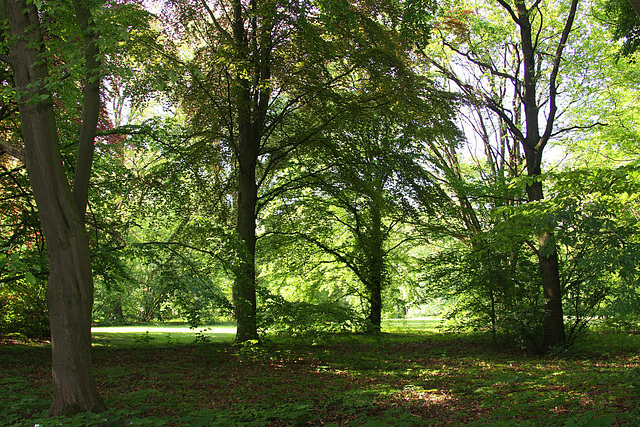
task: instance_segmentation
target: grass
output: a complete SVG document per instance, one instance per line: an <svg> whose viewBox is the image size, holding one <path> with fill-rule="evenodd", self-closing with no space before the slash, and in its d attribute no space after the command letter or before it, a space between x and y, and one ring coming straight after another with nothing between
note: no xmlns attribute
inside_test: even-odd
<svg viewBox="0 0 640 427"><path fill-rule="evenodd" d="M141 325L110 327L92 327L93 346L125 346L138 345L139 343L152 344L159 346L175 344L190 344L196 342L212 342L229 343L233 342L236 330L235 325L231 323L206 326L191 329L188 325L183 323L167 324L150 323Z"/></svg>
<svg viewBox="0 0 640 427"><path fill-rule="evenodd" d="M50 349L46 344L0 344L0 425L151 425L249 426L346 425L385 426L442 425L603 426L640 424L640 339L634 334L593 334L569 351L542 357L494 344L485 336L477 334L446 334L433 331L429 318L410 322L389 321L380 336L330 335L302 341L272 337L260 347L230 345L234 330L230 325L202 332L196 344L196 332L170 325L168 329L151 325L132 330L97 329L94 362L97 384L110 410L101 414L86 414L64 419L45 418L50 399Z"/></svg>
<svg viewBox="0 0 640 427"><path fill-rule="evenodd" d="M418 317L420 318L402 319L383 319L382 328L384 332L411 332L432 331L436 331L438 326L441 324L442 319L431 317Z"/></svg>
<svg viewBox="0 0 640 427"><path fill-rule="evenodd" d="M153 344L158 346L174 344L190 344L196 342L208 342L233 343L236 331L235 324L227 323L191 328L185 323L148 323L129 326L92 327L94 346L135 346L140 343ZM435 331L441 320L436 318L415 318L413 319L387 319L383 321L383 332L408 332Z"/></svg>

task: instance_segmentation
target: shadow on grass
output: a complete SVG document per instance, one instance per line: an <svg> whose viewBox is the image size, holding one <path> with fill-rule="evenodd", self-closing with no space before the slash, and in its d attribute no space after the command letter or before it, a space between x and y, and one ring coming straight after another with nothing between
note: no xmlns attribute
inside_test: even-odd
<svg viewBox="0 0 640 427"><path fill-rule="evenodd" d="M162 342L164 334L178 334L183 332L149 329L149 335L157 333L157 339L146 342L131 337L93 348L97 384L110 410L101 414L82 414L74 418L52 419L45 417L50 395L50 359L46 348L35 346L0 346L0 361L5 362L0 373L0 410L5 416L1 422L10 425L197 425L205 426L362 425L386 426L486 424L493 425L637 425L640 421L636 386L640 391L640 375L633 376L634 369L640 370L640 344L635 336L592 336L584 348L552 357L536 357L516 350L495 347L486 336L476 334L404 333L384 333L376 336L332 335L307 340L272 337L261 347L230 346L230 341L187 344L177 340ZM146 326L139 330L111 333L138 336L146 334Z"/></svg>

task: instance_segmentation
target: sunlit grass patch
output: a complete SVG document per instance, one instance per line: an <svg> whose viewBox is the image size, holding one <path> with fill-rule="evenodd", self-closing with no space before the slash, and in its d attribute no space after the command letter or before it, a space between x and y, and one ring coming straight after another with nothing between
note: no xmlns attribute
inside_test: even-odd
<svg viewBox="0 0 640 427"><path fill-rule="evenodd" d="M401 331L408 332L413 331L417 332L426 331L436 331L439 326L442 322L442 319L433 317L418 317L420 318L402 319L384 319L382 322L382 330L385 332L394 332Z"/></svg>
<svg viewBox="0 0 640 427"><path fill-rule="evenodd" d="M92 327L92 334L94 346L117 346L142 344L155 345L190 344L196 342L233 342L236 331L235 324L229 323L191 328L187 325L177 324L152 324L124 326Z"/></svg>

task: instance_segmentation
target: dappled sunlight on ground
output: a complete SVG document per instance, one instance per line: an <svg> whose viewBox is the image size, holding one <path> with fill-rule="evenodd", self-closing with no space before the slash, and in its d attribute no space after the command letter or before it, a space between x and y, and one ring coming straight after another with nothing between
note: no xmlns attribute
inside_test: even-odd
<svg viewBox="0 0 640 427"><path fill-rule="evenodd" d="M408 331L375 335L331 335L307 340L267 336L262 346L232 345L235 329L231 324L191 330L187 326L173 325L141 325L112 328L94 328L95 345L93 359L97 385L109 409L99 421L78 418L75 425L100 425L106 418L114 425L135 424L142 419L148 425L276 426L313 425L460 425L469 423L511 425L639 425L640 362L637 342L633 337L619 336L616 345L602 345L602 337L594 335L586 346L588 353L577 350L558 356L536 356L517 349L494 345L488 336L479 334L441 334L430 331L419 333ZM33 425L45 418L50 400L50 352L46 345L20 346L6 345L0 348L0 411L9 410L16 423L27 420Z"/></svg>

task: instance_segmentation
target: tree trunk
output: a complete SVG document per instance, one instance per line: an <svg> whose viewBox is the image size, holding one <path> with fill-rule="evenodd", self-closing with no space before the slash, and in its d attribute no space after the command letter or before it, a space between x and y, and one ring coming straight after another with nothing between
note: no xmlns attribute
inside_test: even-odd
<svg viewBox="0 0 640 427"><path fill-rule="evenodd" d="M545 308L546 314L544 325L543 348L546 350L554 346L561 346L566 344L566 339L563 313L561 289L559 277L559 270L558 255L553 235L548 232L540 234L539 241L540 250L538 255L539 263L539 268L542 279L543 287L543 295L546 300L546 304ZM548 250L550 254L545 254Z"/></svg>
<svg viewBox="0 0 640 427"><path fill-rule="evenodd" d="M251 147L245 147L244 152L242 149L239 157L240 169L239 175L237 223L236 230L243 242L243 246L240 251L240 265L237 271L233 289L233 298L237 325L236 342L243 342L259 339L257 329L256 306L255 260L256 238L256 217L257 187L255 179L255 159L251 161ZM251 143L251 141L244 141L241 135L240 146Z"/></svg>
<svg viewBox="0 0 640 427"><path fill-rule="evenodd" d="M369 314L367 318L368 322L368 332L375 333L379 333L381 330L382 302L382 291L381 280L377 280L367 285L367 287L369 292L370 310Z"/></svg>
<svg viewBox="0 0 640 427"><path fill-rule="evenodd" d="M368 280L367 287L369 294L370 310L368 318L369 324L369 332L376 333L381 331L382 303L382 288L385 281L384 254L382 232L382 223L381 214L379 206L380 201L374 196L371 200L371 229L366 242L361 243L368 253L367 256L369 260L367 268L368 270Z"/></svg>
<svg viewBox="0 0 640 427"><path fill-rule="evenodd" d="M545 315L543 331L543 349L545 351L554 346L564 346L566 341L561 288L557 247L553 235L551 231L544 231L538 237L538 265L542 281L543 295L546 301L545 308L546 315ZM527 187L528 198L530 202L543 200L542 182L535 182Z"/></svg>
<svg viewBox="0 0 640 427"><path fill-rule="evenodd" d="M73 0L77 20L81 27L85 49L84 55L86 72L83 95L83 115L79 134L76 167L73 183L73 194L84 221L88 200L89 186L95 146L95 139L100 109L101 62L99 58L100 53L97 41L97 35L90 23L91 15L80 0Z"/></svg>
<svg viewBox="0 0 640 427"><path fill-rule="evenodd" d="M54 391L51 411L53 415L70 414L82 411L98 411L103 407L97 391L91 370L91 316L93 300L93 286L88 243L82 212L75 200L63 169L51 95L44 85L48 78L47 66L43 61L43 44L36 5L12 0L3 0L1 9L10 26L11 33L18 36L10 47L10 60L19 94L18 103L25 147L27 168L47 244L50 272L47 291L47 301L50 319L52 346L52 367Z"/></svg>
<svg viewBox="0 0 640 427"><path fill-rule="evenodd" d="M256 171L258 155L260 147L260 133L252 113L251 84L245 75L238 75L235 80L235 106L237 114L238 131L237 156L239 170L238 179L238 199L236 231L244 244L239 253L240 258L233 289L233 299L237 325L236 342L245 342L251 340L259 340L257 328L255 266L256 232L256 212L258 188L256 181ZM236 54L240 63L249 63L249 48L242 7L240 1L234 0L234 27L233 31Z"/></svg>
<svg viewBox="0 0 640 427"><path fill-rule="evenodd" d="M526 133L522 144L525 155L528 176L537 179L541 174L542 155L545 144L540 135L539 120L540 109L537 103L537 96L536 87L538 83L536 75L535 50L532 40L532 30L529 13L523 1L515 1L519 22L524 63L523 100L525 113ZM546 315L544 321L544 333L543 342L545 351L551 346L566 344L565 336L557 249L551 231L546 231L539 236L538 261L542 282L543 294L546 300ZM539 201L543 199L543 191L542 182L536 181L527 186L527 193L529 202ZM551 116L547 120L554 120Z"/></svg>
<svg viewBox="0 0 640 427"><path fill-rule="evenodd" d="M84 226L69 190L60 192L48 201L66 202L66 207L59 209L39 209L41 216L50 215L50 219L43 226L47 242L50 270L47 292L47 303L49 311L52 343L52 357L54 392L51 410L52 415L69 414L86 411L99 411L104 409L96 388L91 369L91 316L93 300L93 286L89 253L88 240ZM37 194L35 184L33 194ZM38 206L43 204L41 199Z"/></svg>

